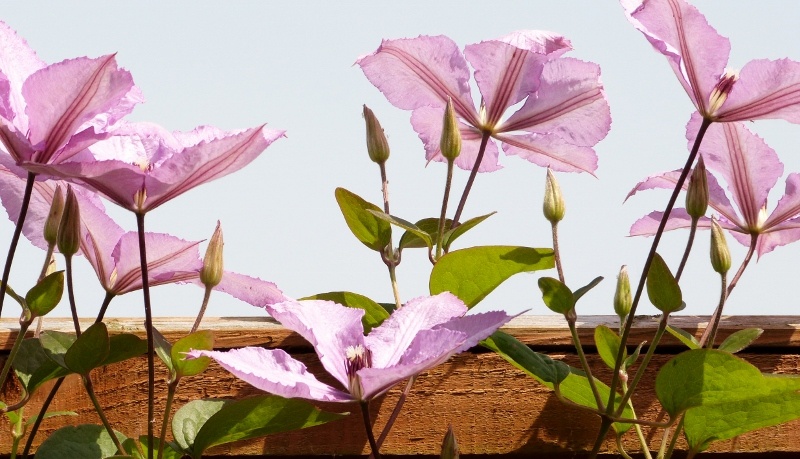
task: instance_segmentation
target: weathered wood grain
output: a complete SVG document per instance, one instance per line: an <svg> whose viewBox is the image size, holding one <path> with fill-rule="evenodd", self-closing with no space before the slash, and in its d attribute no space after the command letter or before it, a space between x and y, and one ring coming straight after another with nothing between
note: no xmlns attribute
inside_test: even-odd
<svg viewBox="0 0 800 459"><path fill-rule="evenodd" d="M599 425L597 418L562 404L545 388L491 352L473 352L460 355L441 366L422 374L414 385L406 405L382 450L386 455L438 455L439 444L448 424L452 424L464 454L509 454L540 458L562 453L566 454L591 448ZM344 420L303 431L293 432L215 449L210 453L221 456L258 456L353 455L368 454L368 447L359 416L355 415ZM146 363L144 357L100 369L93 374L95 389L114 427L130 437L146 432ZM795 374L800 373L800 350L795 317L740 317L724 323L724 333L755 326L766 329L758 345L742 356L764 371ZM316 357L299 337L275 324L261 319L211 319L204 324L216 331L218 348L248 345L280 346L288 348L317 375L324 375ZM536 349L576 366L577 362L568 345L568 332L562 322L550 317L523 316L504 329ZM800 421L765 429L714 445L713 451L756 452L793 452L800 455ZM187 378L181 384L175 404L178 408L192 399L210 397L245 397L259 392L214 364L202 377ZM56 418L45 421L40 439L66 423L99 423L79 380L71 376L64 384L51 409L77 411L78 418ZM653 371L634 398L637 413L645 419L663 419L652 391ZM383 426L403 387L399 385L372 405L377 431ZM156 326L171 340L183 336L191 326L191 319L157 319ZM655 327L655 320L639 320L634 330L633 341L650 340ZM601 323L613 325L611 318L592 317L581 323L581 338L589 345L594 326ZM109 329L144 334L138 319L123 320L111 319ZM15 335L11 321L3 321L0 330L0 343L10 344ZM9 453L8 423L4 420L0 425L0 455ZM681 318L678 325L691 330L702 329L706 322L698 318ZM611 376L597 356L590 356L594 371L607 382ZM157 401L157 412L163 411L166 370L160 365L161 371L157 378L162 395ZM47 389L36 393L25 415L33 414L46 395ZM355 412L355 405L323 404L324 409ZM45 328L71 329L71 322L48 321ZM630 432L624 439L630 452L639 449L635 438ZM654 370L668 360L672 355L663 354L654 356ZM652 448L657 449L661 437L645 430ZM14 387L6 387L6 399L14 399ZM614 450L610 437L603 449Z"/></svg>

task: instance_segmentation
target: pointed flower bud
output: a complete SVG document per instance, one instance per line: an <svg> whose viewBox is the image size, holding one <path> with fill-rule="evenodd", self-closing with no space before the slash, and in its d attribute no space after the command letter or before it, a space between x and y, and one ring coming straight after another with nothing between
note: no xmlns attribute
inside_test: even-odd
<svg viewBox="0 0 800 459"><path fill-rule="evenodd" d="M440 149L443 157L452 162L458 157L461 151L461 136L458 123L451 99L448 99L447 105L445 110L440 145Z"/></svg>
<svg viewBox="0 0 800 459"><path fill-rule="evenodd" d="M627 270L627 266L623 265L618 276L616 289L614 297L614 309L617 315L623 320L628 316L632 307L632 299L630 282Z"/></svg>
<svg viewBox="0 0 800 459"><path fill-rule="evenodd" d="M720 274L726 274L731 266L731 257L722 227L718 224L716 218L712 218L711 233L711 243L710 256L713 269Z"/></svg>
<svg viewBox="0 0 800 459"><path fill-rule="evenodd" d="M80 229L81 227L79 205L71 186L68 185L65 203L58 230L57 241L58 250L64 255L68 257L77 253L80 247Z"/></svg>
<svg viewBox="0 0 800 459"><path fill-rule="evenodd" d="M559 185L549 167L547 171L543 209L544 217L554 225L563 219L565 214L565 205Z"/></svg>
<svg viewBox="0 0 800 459"><path fill-rule="evenodd" d="M450 424L446 433L443 440L440 457L442 459L459 459L460 455L459 447L453 430Z"/></svg>
<svg viewBox="0 0 800 459"><path fill-rule="evenodd" d="M382 164L388 160L390 152L388 142L384 132L378 120L370 108L365 105L363 107L363 114L366 124L366 132L367 148L370 159L375 163Z"/></svg>
<svg viewBox="0 0 800 459"><path fill-rule="evenodd" d="M61 220L64 207L64 199L62 190L60 186L57 186L54 193L49 213L44 226L43 236L46 242L51 246L55 245L57 240L58 230Z"/></svg>
<svg viewBox="0 0 800 459"><path fill-rule="evenodd" d="M207 287L212 288L216 286L221 282L223 274L223 249L224 243L220 224L218 220L216 228L208 245L203 261L203 265L200 272L200 281Z"/></svg>
<svg viewBox="0 0 800 459"><path fill-rule="evenodd" d="M694 169L690 177L686 197L686 211L694 221L705 215L708 205L709 192L708 187L706 170L702 156L700 156Z"/></svg>

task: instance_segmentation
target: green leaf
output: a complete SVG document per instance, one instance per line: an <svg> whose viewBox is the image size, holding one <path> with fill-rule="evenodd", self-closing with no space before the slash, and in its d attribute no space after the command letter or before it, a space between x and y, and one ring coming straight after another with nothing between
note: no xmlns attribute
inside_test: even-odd
<svg viewBox="0 0 800 459"><path fill-rule="evenodd" d="M10 285L6 284L6 294L16 301L23 309L27 308L26 302L25 304L25 299L23 298L14 291ZM2 285L2 282L0 282L0 285Z"/></svg>
<svg viewBox="0 0 800 459"><path fill-rule="evenodd" d="M580 298L597 285L605 278L601 276L599 276L594 279L588 284L576 290L573 294L575 303L580 299Z"/></svg>
<svg viewBox="0 0 800 459"><path fill-rule="evenodd" d="M53 379L70 374L68 370L56 363L53 359L49 358L42 346L40 340L36 338L31 338L23 340L14 361L13 366L16 374L29 394L33 394L42 384Z"/></svg>
<svg viewBox="0 0 800 459"><path fill-rule="evenodd" d="M47 419L56 417L67 416L75 417L79 415L75 412L71 411L49 411L44 414L43 419ZM39 417L38 415L34 415L26 420L25 425L28 426L32 426L36 421Z"/></svg>
<svg viewBox="0 0 800 459"><path fill-rule="evenodd" d="M74 372L84 376L87 376L91 370L102 365L108 356L110 351L110 340L106 326L103 322L98 322L86 329L69 348L64 356L64 361L67 368Z"/></svg>
<svg viewBox="0 0 800 459"><path fill-rule="evenodd" d="M109 348L109 353L101 365L104 366L120 362L135 357L141 356L147 352L147 341L132 334L125 333L116 335L110 337Z"/></svg>
<svg viewBox="0 0 800 459"><path fill-rule="evenodd" d="M425 231L419 228L414 224L401 218L387 214L380 210L368 210L371 214L380 219L403 229L415 235L419 239L428 247L432 247L433 242L431 236Z"/></svg>
<svg viewBox="0 0 800 459"><path fill-rule="evenodd" d="M439 218L425 218L413 224L420 230L428 234L432 244L436 244L438 237L438 232ZM427 242L418 236L413 232L409 231L405 231L401 237L398 246L401 250L407 248L428 248ZM453 221L447 218L445 221L445 228L449 228Z"/></svg>
<svg viewBox="0 0 800 459"><path fill-rule="evenodd" d="M175 370L171 357L171 352L172 346L166 338L154 327L153 329L154 347L155 353L159 358L167 367L171 375Z"/></svg>
<svg viewBox="0 0 800 459"><path fill-rule="evenodd" d="M64 361L64 356L76 339L75 335L56 331L45 331L40 334L39 339L42 347L47 357L57 364L65 369L69 370Z"/></svg>
<svg viewBox="0 0 800 459"><path fill-rule="evenodd" d="M32 317L44 316L55 308L60 301L63 293L64 285L64 271L56 271L47 276L29 290L25 297L25 301L32 314Z"/></svg>
<svg viewBox="0 0 800 459"><path fill-rule="evenodd" d="M542 297L545 304L551 311L561 314L565 314L574 308L575 304L574 295L568 287L557 279L549 277L543 277L538 280L538 285L542 293Z"/></svg>
<svg viewBox="0 0 800 459"><path fill-rule="evenodd" d="M36 459L103 459L115 455L118 451L111 438L103 426L98 425L82 424L84 425L62 427L51 434L36 450ZM116 433L121 442L126 438L121 433Z"/></svg>
<svg viewBox="0 0 800 459"><path fill-rule="evenodd" d="M621 343L621 339L615 332L605 325L600 325L595 328L594 338L598 353L603 361L609 368L614 369L616 365L617 354ZM627 354L626 351L623 355L623 359L626 359Z"/></svg>
<svg viewBox="0 0 800 459"><path fill-rule="evenodd" d="M553 251L549 249L509 246L482 246L458 250L446 254L439 259L432 270L429 283L430 293L434 295L442 292L449 291L461 299L470 308L477 304L503 282L515 274L540 270L554 267Z"/></svg>
<svg viewBox="0 0 800 459"><path fill-rule="evenodd" d="M637 360L640 354L642 348L645 342L641 342L636 348L632 354L625 359L624 364L624 370L630 368Z"/></svg>
<svg viewBox="0 0 800 459"><path fill-rule="evenodd" d="M449 251L451 244L458 238L477 225L496 213L497 212L491 212L491 213L472 218L460 224L456 227L445 232L443 239L443 246L445 251ZM447 220L445 224L447 229L452 225L452 220Z"/></svg>
<svg viewBox="0 0 800 459"><path fill-rule="evenodd" d="M365 311L362 321L365 333L369 333L373 327L379 326L383 321L389 317L389 313L384 307L367 297L356 293L341 291L333 292L322 293L303 298L303 300L322 300L333 301L339 304L352 308L361 309Z"/></svg>
<svg viewBox="0 0 800 459"><path fill-rule="evenodd" d="M664 313L669 313L677 311L683 308L682 295L680 288L677 282L664 261L659 254L655 253L647 275L646 285L649 299L654 306Z"/></svg>
<svg viewBox="0 0 800 459"><path fill-rule="evenodd" d="M482 345L496 352L515 367L521 370L552 390L557 383L560 392L563 397L578 404L592 409L596 409L596 402L587 378L583 373L576 369L570 367L560 361L552 360L549 356L535 352L522 343L506 333L498 331L480 343ZM596 385L603 401L609 400L610 388L595 378ZM614 423L613 428L618 432L624 432L632 428L631 424ZM632 418L632 410L627 406L623 412L624 417ZM619 395L615 400L620 401Z"/></svg>
<svg viewBox="0 0 800 459"><path fill-rule="evenodd" d="M751 364L727 352L716 350L698 349L683 352L665 364L657 375L655 388L657 396L665 410L673 417L685 411L685 423L684 428L688 443L693 450L700 451L707 448L712 441L728 439L759 428L777 425L800 417L800 378L793 376L763 374Z"/></svg>
<svg viewBox="0 0 800 459"><path fill-rule="evenodd" d="M550 383L559 383L568 377L570 371L568 366L561 361L553 360L547 355L535 352L512 336L502 331L497 331L480 343L480 344L495 352L517 368L532 376L541 382Z"/></svg>
<svg viewBox="0 0 800 459"><path fill-rule="evenodd" d="M369 210L382 211L379 207L366 201L357 195L343 188L336 188L335 193L336 199L347 224L351 231L356 237L360 241L370 249L381 252L390 243L391 237L391 225L387 222L370 213Z"/></svg>
<svg viewBox="0 0 800 459"><path fill-rule="evenodd" d="M693 335L686 331L679 328L667 325L666 331L681 342L691 349L698 349L701 347L698 340Z"/></svg>
<svg viewBox="0 0 800 459"><path fill-rule="evenodd" d="M186 450L191 452L193 458L200 458L206 449L215 446L241 440L261 437L269 434L311 427L343 418L347 414L325 413L304 400L290 399L269 395L263 395L234 401L200 400L191 402L178 411L173 422L173 436ZM180 437L175 432L177 428L181 430ZM189 429L184 428L187 424L192 424ZM187 413L181 413L185 408Z"/></svg>
<svg viewBox="0 0 800 459"><path fill-rule="evenodd" d="M764 330L757 328L748 328L733 333L725 339L718 349L722 351L729 352L733 354L739 352L747 347L759 337L760 337Z"/></svg>
<svg viewBox="0 0 800 459"><path fill-rule="evenodd" d="M123 447L128 456L113 456L116 457L132 457L135 459L147 459L148 438L145 434L139 437L138 443L135 439L129 438L123 442ZM165 442L162 455L162 459L180 459L184 456L182 453L178 452L171 446L169 442ZM159 440L156 436L154 439L154 455L158 450Z"/></svg>
<svg viewBox="0 0 800 459"><path fill-rule="evenodd" d="M179 377L186 376L193 376L202 372L207 368L211 361L210 357L202 357L190 360L185 359L186 353L193 349L202 350L213 350L214 336L212 332L208 330L201 330L190 334L180 339L172 346L171 353L171 358L174 366Z"/></svg>

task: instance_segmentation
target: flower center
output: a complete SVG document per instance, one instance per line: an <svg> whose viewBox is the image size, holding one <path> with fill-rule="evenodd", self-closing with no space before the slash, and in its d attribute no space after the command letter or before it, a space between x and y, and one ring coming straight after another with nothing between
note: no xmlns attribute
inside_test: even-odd
<svg viewBox="0 0 800 459"><path fill-rule="evenodd" d="M714 116L721 106L723 105L739 76L737 71L726 69L725 73L724 73L713 89L709 98L709 102L708 115Z"/></svg>
<svg viewBox="0 0 800 459"><path fill-rule="evenodd" d="M348 377L350 393L357 399L362 399L363 391L360 379L357 372L363 368L370 368L372 364L371 359L371 352L360 344L356 346L349 346L345 349L346 359L346 372Z"/></svg>

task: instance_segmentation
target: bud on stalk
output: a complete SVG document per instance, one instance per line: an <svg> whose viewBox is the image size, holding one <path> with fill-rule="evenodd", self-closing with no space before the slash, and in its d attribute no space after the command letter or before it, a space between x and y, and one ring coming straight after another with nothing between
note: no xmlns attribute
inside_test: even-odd
<svg viewBox="0 0 800 459"><path fill-rule="evenodd" d="M378 120L370 108L365 105L363 107L363 114L366 124L366 132L367 148L370 159L375 163L382 164L388 160L390 152L388 142L384 132Z"/></svg>
<svg viewBox="0 0 800 459"><path fill-rule="evenodd" d="M440 149L443 157L450 161L454 161L459 155L461 151L461 136L457 120L452 103L451 99L448 100L444 115L442 131L440 142Z"/></svg>
<svg viewBox="0 0 800 459"><path fill-rule="evenodd" d="M81 228L79 205L77 199L71 187L68 185L65 203L57 234L57 245L58 249L63 255L68 257L77 253L80 247L80 226Z"/></svg>
<svg viewBox="0 0 800 459"><path fill-rule="evenodd" d="M716 218L712 218L711 235L711 243L710 256L713 269L720 274L726 274L731 266L731 257L723 230L716 220Z"/></svg>
<svg viewBox="0 0 800 459"><path fill-rule="evenodd" d="M614 297L614 309L617 315L623 320L628 316L632 307L632 299L630 282L627 270L627 266L623 265L618 276L616 289Z"/></svg>
<svg viewBox="0 0 800 459"><path fill-rule="evenodd" d="M563 219L565 214L565 203L559 186L554 175L548 167L547 172L543 208L544 217L554 225Z"/></svg>
<svg viewBox="0 0 800 459"><path fill-rule="evenodd" d="M694 169L690 177L686 197L686 211L694 221L705 215L708 205L708 198L709 194L706 170L702 156L700 156Z"/></svg>
<svg viewBox="0 0 800 459"><path fill-rule="evenodd" d="M64 199L62 190L60 186L57 186L53 197L49 213L44 226L43 236L46 242L51 246L56 244L57 240L58 230L61 220L64 208Z"/></svg>
<svg viewBox="0 0 800 459"><path fill-rule="evenodd" d="M441 452L440 457L442 459L459 459L460 455L459 449L454 432L450 424L443 440Z"/></svg>
<svg viewBox="0 0 800 459"><path fill-rule="evenodd" d="M223 274L223 249L224 243L220 224L218 220L216 228L207 247L203 261L203 265L200 274L200 280L206 287L211 288L215 287L221 282Z"/></svg>

